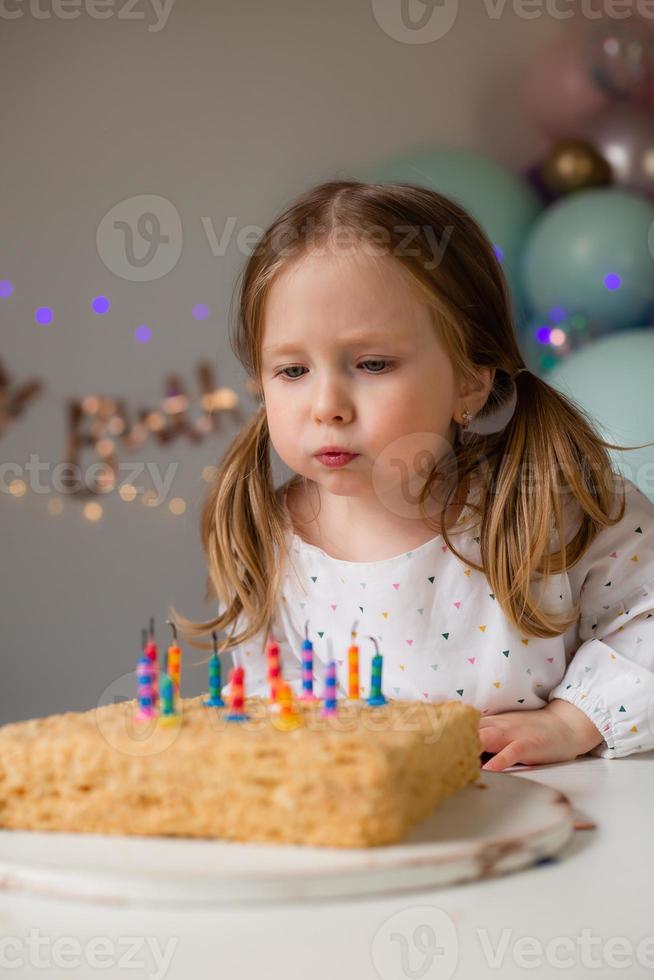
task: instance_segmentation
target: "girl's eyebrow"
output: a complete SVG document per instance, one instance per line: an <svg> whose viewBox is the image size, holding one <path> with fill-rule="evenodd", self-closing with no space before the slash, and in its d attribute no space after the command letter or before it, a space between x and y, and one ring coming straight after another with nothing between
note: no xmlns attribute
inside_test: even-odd
<svg viewBox="0 0 654 980"><path fill-rule="evenodd" d="M384 332L379 332L367 331L360 333L351 335L343 339L342 343L344 347L352 346L361 343L380 342L387 343L394 342L396 343L402 339L396 335ZM286 344L271 345L262 349L262 354L273 354L277 355L293 353L302 349L302 343L288 343Z"/></svg>

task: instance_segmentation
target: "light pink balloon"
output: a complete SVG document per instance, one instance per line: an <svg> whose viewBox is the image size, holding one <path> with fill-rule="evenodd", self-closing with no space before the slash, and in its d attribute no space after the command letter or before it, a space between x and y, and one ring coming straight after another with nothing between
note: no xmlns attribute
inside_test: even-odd
<svg viewBox="0 0 654 980"><path fill-rule="evenodd" d="M542 48L535 53L527 71L523 94L524 104L532 120L551 138L570 134L581 121L609 104L611 99L594 84L590 75L583 32L583 28L573 25L556 36Z"/></svg>

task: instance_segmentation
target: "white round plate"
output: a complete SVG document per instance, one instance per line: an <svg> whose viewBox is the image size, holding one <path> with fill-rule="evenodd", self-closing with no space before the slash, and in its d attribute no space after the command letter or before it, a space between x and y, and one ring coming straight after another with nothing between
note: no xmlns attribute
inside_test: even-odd
<svg viewBox="0 0 654 980"><path fill-rule="evenodd" d="M573 814L568 799L560 792L530 779L516 778L509 774L484 772L477 783L469 785L442 804L400 844L360 849L231 842L207 839L0 830L0 889L118 905L181 906L255 903L353 896L442 886L517 870L556 854L573 834Z"/></svg>

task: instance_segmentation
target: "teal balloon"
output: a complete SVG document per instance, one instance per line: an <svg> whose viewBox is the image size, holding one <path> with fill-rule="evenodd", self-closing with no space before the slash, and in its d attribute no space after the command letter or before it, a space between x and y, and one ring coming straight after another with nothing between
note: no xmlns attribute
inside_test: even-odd
<svg viewBox="0 0 654 980"><path fill-rule="evenodd" d="M387 161L367 170L361 179L373 182L409 182L435 190L463 206L478 222L493 245L509 284L516 316L523 315L527 308L521 285L521 258L528 232L543 208L543 202L523 179L496 161L470 149L446 146L421 149Z"/></svg>
<svg viewBox="0 0 654 980"><path fill-rule="evenodd" d="M654 327L617 332L602 338L571 354L547 375L546 382L571 398L591 415L602 438L610 442L623 445L640 445L647 442L654 442L654 385L652 381L652 367L654 363ZM619 472L631 480L654 502L654 445L644 449L627 451L607 450Z"/></svg>
<svg viewBox="0 0 654 980"><path fill-rule="evenodd" d="M517 339L523 357L530 370L543 377L560 363L568 358L572 352L584 347L598 338L612 331L612 325L604 321L593 319L582 313L574 313L568 316L562 315L562 311L552 311L552 316L535 316L517 326Z"/></svg>
<svg viewBox="0 0 654 980"><path fill-rule="evenodd" d="M525 247L523 272L525 293L535 313L542 315L559 308L567 315L577 312L605 321L614 328L629 328L645 321L654 299L654 205L636 193L613 189L598 189L577 192L557 202L544 212L532 229Z"/></svg>

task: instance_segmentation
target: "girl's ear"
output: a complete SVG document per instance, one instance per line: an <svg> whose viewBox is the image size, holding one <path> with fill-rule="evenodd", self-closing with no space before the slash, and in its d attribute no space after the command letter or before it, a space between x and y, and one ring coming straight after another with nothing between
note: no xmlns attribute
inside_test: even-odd
<svg viewBox="0 0 654 980"><path fill-rule="evenodd" d="M473 413L477 414L485 404L490 394L494 383L496 372L496 367L483 367L475 370L475 377L462 382L460 390L460 398L470 404Z"/></svg>

